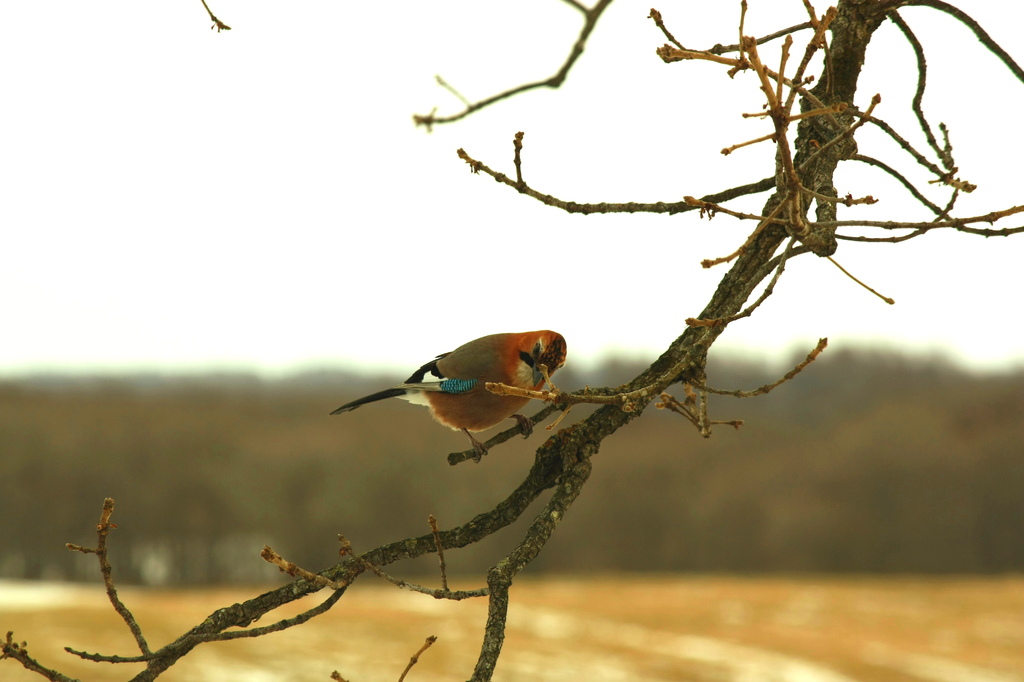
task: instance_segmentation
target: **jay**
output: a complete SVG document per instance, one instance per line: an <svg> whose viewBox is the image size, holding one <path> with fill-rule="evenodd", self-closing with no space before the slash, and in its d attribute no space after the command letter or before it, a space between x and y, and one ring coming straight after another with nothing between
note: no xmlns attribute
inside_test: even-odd
<svg viewBox="0 0 1024 682"><path fill-rule="evenodd" d="M395 397L428 407L433 417L442 424L465 433L470 439L478 461L487 449L470 433L491 428L507 418L515 418L527 438L532 431L532 423L518 412L530 399L513 396L500 396L486 391L485 382L498 382L523 389L540 390L546 381L540 366L545 365L549 377L564 364L566 357L566 343L561 334L547 329L529 332L492 334L469 342L424 364L403 383L350 402L334 410L331 415L348 412L368 403Z"/></svg>

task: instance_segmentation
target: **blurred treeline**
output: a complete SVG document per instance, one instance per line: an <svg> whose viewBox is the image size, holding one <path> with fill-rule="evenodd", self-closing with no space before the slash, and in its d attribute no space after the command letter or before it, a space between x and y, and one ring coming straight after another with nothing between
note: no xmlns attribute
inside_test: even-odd
<svg viewBox="0 0 1024 682"><path fill-rule="evenodd" d="M116 498L111 557L119 580L167 584L275 580L279 573L258 557L264 543L313 571L337 561L337 533L345 534L357 550L428 531L429 513L448 528L491 508L522 480L546 431L496 447L480 464L447 465L446 454L466 447L464 435L435 425L424 409L395 399L329 418L327 413L350 398L387 386L397 377L371 378L323 370L271 381L243 375L69 379L50 376L0 383L0 577L93 578L98 574L95 558L67 551L63 543L95 544L94 528L104 496ZM594 461L593 477L533 570L584 571L689 571L1000 572L1024 569L1024 374L975 375L938 360L913 360L886 353L830 351L798 377L768 395L753 399L711 398L712 418L746 420L740 431L721 425L707 441L677 415L654 409L607 440ZM480 571L509 551L527 518L478 546L446 555L450 572ZM708 381L718 388L755 388L783 371L733 359L711 364ZM584 374L567 367L557 378L562 389L620 384L643 367L613 362ZM399 575L436 569L436 557L391 569Z"/></svg>

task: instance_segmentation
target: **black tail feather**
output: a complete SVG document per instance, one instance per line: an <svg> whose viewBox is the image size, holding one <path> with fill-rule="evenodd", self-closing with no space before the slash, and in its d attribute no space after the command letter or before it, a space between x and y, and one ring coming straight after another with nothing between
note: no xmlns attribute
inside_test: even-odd
<svg viewBox="0 0 1024 682"><path fill-rule="evenodd" d="M406 394L407 390L400 388L390 388L361 398L348 403L331 412L330 415L334 415L353 410L362 405Z"/></svg>

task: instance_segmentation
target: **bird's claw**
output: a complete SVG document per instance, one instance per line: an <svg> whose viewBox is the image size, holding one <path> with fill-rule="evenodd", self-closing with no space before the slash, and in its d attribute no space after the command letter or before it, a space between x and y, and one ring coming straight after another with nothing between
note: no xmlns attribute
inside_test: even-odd
<svg viewBox="0 0 1024 682"><path fill-rule="evenodd" d="M474 454L473 458L476 463L479 463L484 455L488 454L488 451L485 445L473 437L471 433L466 429L462 429L472 443Z"/></svg>
<svg viewBox="0 0 1024 682"><path fill-rule="evenodd" d="M516 420L523 434L524 439L532 435L533 429L533 422L527 417L520 414L514 414L510 417Z"/></svg>

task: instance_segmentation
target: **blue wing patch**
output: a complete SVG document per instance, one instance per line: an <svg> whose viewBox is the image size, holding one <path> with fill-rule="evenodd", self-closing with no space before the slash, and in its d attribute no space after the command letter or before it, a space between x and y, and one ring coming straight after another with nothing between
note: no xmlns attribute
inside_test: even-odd
<svg viewBox="0 0 1024 682"><path fill-rule="evenodd" d="M468 392L474 388L479 381L476 379L467 379L451 378L440 381L440 390L445 393L454 394L460 394Z"/></svg>

